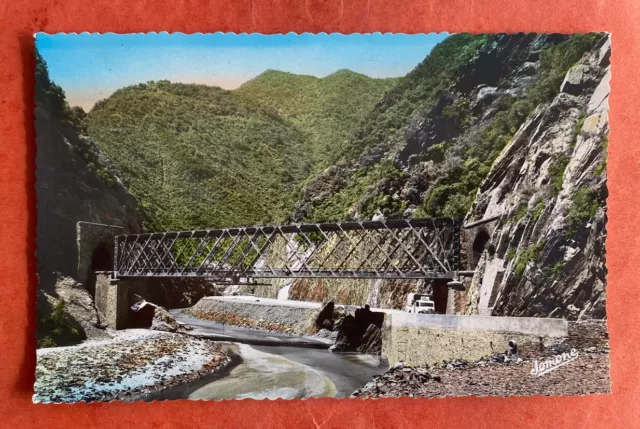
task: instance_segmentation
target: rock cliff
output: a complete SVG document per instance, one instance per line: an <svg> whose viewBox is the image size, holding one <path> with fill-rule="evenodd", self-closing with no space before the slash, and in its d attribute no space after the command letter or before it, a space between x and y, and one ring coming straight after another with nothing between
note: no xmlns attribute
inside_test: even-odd
<svg viewBox="0 0 640 429"><path fill-rule="evenodd" d="M472 207L467 216L467 221L499 216L490 238L491 253L484 251L478 266L478 272L495 265L504 274L489 281L478 275L474 277L469 293L465 313L490 313L498 315L563 317L568 319L605 318L606 274L605 258L607 175L606 171L608 124L609 67L610 41L605 36L566 73L559 92L551 102L539 105L522 126L495 162L479 189Z"/></svg>
<svg viewBox="0 0 640 429"><path fill-rule="evenodd" d="M35 111L36 115L37 150L36 159L36 187L38 216L37 241L38 270L40 287L50 292L57 275L75 277L77 264L76 223L81 221L126 227L127 231L138 232L142 230L142 220L138 213L136 200L124 187L119 179L107 167L108 161L92 141L80 135L75 128L62 126L60 119L56 117L44 106L38 104Z"/></svg>
<svg viewBox="0 0 640 429"><path fill-rule="evenodd" d="M138 215L137 201L125 188L111 163L91 140L83 135L82 118L84 111L68 107L63 90L50 80L45 62L36 51L35 123L37 148L36 158L37 234L36 238L38 266L38 329L37 336L39 346L65 345L81 340L87 336L102 336L101 324L86 284L79 282L78 269L77 225L79 221L121 226L127 231L138 232L142 230L142 218Z"/></svg>

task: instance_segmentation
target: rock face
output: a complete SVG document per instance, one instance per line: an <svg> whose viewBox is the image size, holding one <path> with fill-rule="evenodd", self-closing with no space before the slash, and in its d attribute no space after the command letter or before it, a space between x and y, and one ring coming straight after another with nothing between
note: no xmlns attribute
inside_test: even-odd
<svg viewBox="0 0 640 429"><path fill-rule="evenodd" d="M120 181L108 168L108 162L93 142L82 136L73 128L64 125L42 103L37 102L35 111L37 139L36 172L36 184L38 219L37 228L37 248L39 289L40 299L38 305L39 316L47 317L60 302L64 302L64 311L84 332L88 338L100 338L105 336L86 285L78 281L78 250L76 240L76 225L80 221L119 226L130 232L141 232L142 220L138 213L136 199L125 189Z"/></svg>
<svg viewBox="0 0 640 429"><path fill-rule="evenodd" d="M474 277L468 296L466 314L476 314L486 309L493 315L562 317L570 320L605 317L605 292L606 274L604 245L606 233L606 152L608 131L609 59L610 49L608 36L604 38L566 74L559 93L550 103L540 105L521 127L495 163L479 189L474 203L467 217L467 221L501 215L489 238L495 249L493 256L485 252L476 270L480 272L497 263L503 273L501 277L487 283L482 275Z"/></svg>
<svg viewBox="0 0 640 429"><path fill-rule="evenodd" d="M69 345L76 344L88 338L108 338L109 336L103 329L103 324L93 304L92 298L82 284L69 277L60 277L56 283L54 293L48 293L38 288L37 299L38 322L36 333L38 347L55 347L61 345Z"/></svg>
<svg viewBox="0 0 640 429"><path fill-rule="evenodd" d="M102 164L107 165L98 148L89 140L79 135L75 129L62 126L57 118L53 117L44 106L37 105L36 110L37 153L36 158L36 184L38 219L37 232L37 247L39 286L49 293L54 291L57 276L76 277L77 260L76 229L77 222L82 221L125 227L126 230L134 233L142 231L142 220L138 212L136 199L128 193L116 177L105 171L104 178L99 178L95 165L95 159L103 159ZM93 167L85 157L85 154L94 161Z"/></svg>
<svg viewBox="0 0 640 429"><path fill-rule="evenodd" d="M381 354L382 344L382 335L380 327L379 327L371 323L363 335L362 344L358 348L358 353L369 354L373 354L377 355Z"/></svg>
<svg viewBox="0 0 640 429"><path fill-rule="evenodd" d="M80 324L87 337L92 338L96 338L109 337L102 328L104 328L103 324L94 306L92 298L82 284L69 277L59 279L56 283L56 293L60 300L64 300L66 312L75 320ZM50 300L56 301L56 298L50 297Z"/></svg>

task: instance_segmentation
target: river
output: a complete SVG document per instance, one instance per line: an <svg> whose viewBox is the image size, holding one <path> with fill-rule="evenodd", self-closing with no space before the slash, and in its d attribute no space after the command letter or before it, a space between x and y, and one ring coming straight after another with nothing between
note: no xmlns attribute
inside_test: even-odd
<svg viewBox="0 0 640 429"><path fill-rule="evenodd" d="M232 362L227 369L217 374L211 374L193 382L172 387L146 395L143 399L148 400L177 399L241 399L246 398L261 399L325 397L349 397L353 391L372 380L373 376L384 373L388 368L387 359L368 355L332 353L328 351L326 341L305 337L223 325L191 318L179 311L173 311L175 318L194 327L194 332L199 335L206 334L216 338L229 338L223 344L232 357Z"/></svg>

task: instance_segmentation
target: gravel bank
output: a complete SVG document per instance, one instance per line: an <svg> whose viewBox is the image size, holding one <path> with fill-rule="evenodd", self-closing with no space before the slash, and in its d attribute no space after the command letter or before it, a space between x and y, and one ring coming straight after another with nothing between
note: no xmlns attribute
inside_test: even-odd
<svg viewBox="0 0 640 429"><path fill-rule="evenodd" d="M520 395L524 396L539 395L568 395L602 393L610 393L609 364L609 356L601 354L581 354L578 359L547 374L537 377L531 374L533 365L531 361L525 361L514 363L483 361L475 363L450 363L450 368L427 368L405 367L399 364L355 392L353 396L363 398L399 397L404 396L417 397L494 396Z"/></svg>
<svg viewBox="0 0 640 429"><path fill-rule="evenodd" d="M144 330L131 330L117 333L114 339L86 343L72 347L41 349L37 351L36 379L33 398L34 402L56 402L69 403L83 401L131 400L143 394L170 386L193 380L205 374L213 372L225 366L230 360L217 343L182 335L163 332L151 332Z"/></svg>

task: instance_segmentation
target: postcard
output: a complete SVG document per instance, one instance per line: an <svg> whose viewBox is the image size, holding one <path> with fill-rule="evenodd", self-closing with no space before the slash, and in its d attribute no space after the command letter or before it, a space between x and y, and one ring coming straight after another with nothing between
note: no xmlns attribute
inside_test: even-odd
<svg viewBox="0 0 640 429"><path fill-rule="evenodd" d="M610 392L606 294L607 157L611 35L606 33L570 34L222 34L39 34L35 35L35 97L38 291L37 360L33 402L50 403L186 399L255 399L569 395Z"/></svg>

